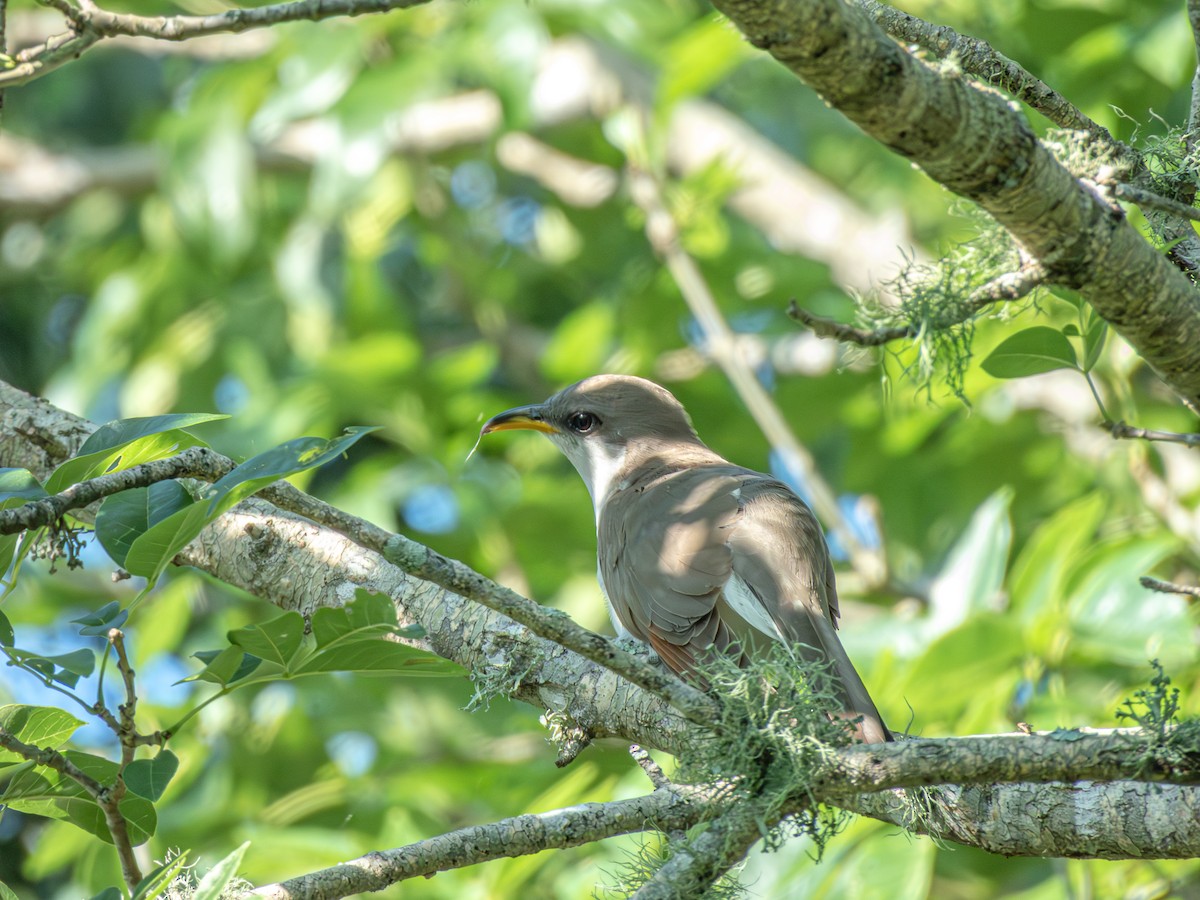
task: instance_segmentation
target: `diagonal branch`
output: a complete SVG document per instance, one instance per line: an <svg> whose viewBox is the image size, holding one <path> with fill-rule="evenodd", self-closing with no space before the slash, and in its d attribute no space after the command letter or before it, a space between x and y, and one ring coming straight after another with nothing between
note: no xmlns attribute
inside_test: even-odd
<svg viewBox="0 0 1200 900"><path fill-rule="evenodd" d="M663 788L645 796L602 803L586 803L545 813L520 815L489 824L463 828L392 850L373 852L364 857L276 884L260 887L246 896L274 900L331 900L364 892L380 890L399 881L420 876L429 877L443 871L497 859L527 855L550 849L564 849L619 835L652 830L682 830L694 826L708 814L709 805L701 791L672 788Z"/></svg>
<svg viewBox="0 0 1200 900"><path fill-rule="evenodd" d="M108 12L88 1L77 8L62 0L52 0L46 4L62 12L70 24L71 31L47 37L43 42L24 49L13 56L13 65L0 72L0 88L24 84L51 71L76 58L102 40L117 36L137 36L169 41L182 41L205 35L243 31L297 21L320 21L328 18L386 12L421 5L430 0L296 0L254 8L238 8L203 16L168 16L154 17Z"/></svg>
<svg viewBox="0 0 1200 900"><path fill-rule="evenodd" d="M983 40L962 34L948 26L936 25L875 0L852 0L856 5L868 13L890 35L900 41L914 44L942 59L953 58L962 69L987 84L1004 90L1063 128L1084 131L1112 151L1115 158L1132 153L1128 146L1114 139L1108 130L1087 116L1064 97L1017 63L996 50Z"/></svg>
<svg viewBox="0 0 1200 900"><path fill-rule="evenodd" d="M1193 283L1127 221L1119 208L1067 170L1038 139L1022 115L997 94L917 59L889 38L861 8L840 0L781 0L766 5L752 0L713 0L755 46L770 53L868 134L919 166L937 182L980 205L1014 236L1056 283L1075 289L1193 409L1200 410L1200 301Z"/></svg>
<svg viewBox="0 0 1200 900"><path fill-rule="evenodd" d="M832 338L865 347L877 347L898 339L917 337L929 325L916 323L867 329L839 322L831 318L817 315L803 308L794 299L789 302L788 316L809 328L818 336ZM971 293L966 302L956 307L957 316L933 323L933 327L943 328L965 321L970 315L998 302L1020 299L1046 283L1047 273L1036 265L1028 265L1016 271L1003 274L984 284Z"/></svg>

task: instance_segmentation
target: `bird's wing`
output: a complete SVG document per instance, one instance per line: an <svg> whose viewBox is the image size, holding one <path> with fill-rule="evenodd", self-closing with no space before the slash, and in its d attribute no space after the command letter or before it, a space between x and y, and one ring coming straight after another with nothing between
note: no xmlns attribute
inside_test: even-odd
<svg viewBox="0 0 1200 900"><path fill-rule="evenodd" d="M828 661L837 680L845 716L863 719L858 729L863 740L875 742L891 739L866 688L836 634L836 621L839 614L833 568L824 536L814 514L785 484L760 475L747 478L740 486L742 513L728 540L733 556L733 581L740 582L789 642L794 643L805 658Z"/></svg>
<svg viewBox="0 0 1200 900"><path fill-rule="evenodd" d="M716 611L717 603L733 572L733 552L728 543L728 532L741 514L736 492L739 480L734 474L706 469L680 471L642 490L634 489L616 494L607 502L598 524L601 578L618 618L638 638L649 643L674 672L691 673L698 654L711 646L724 651L734 638Z"/></svg>
<svg viewBox="0 0 1200 900"><path fill-rule="evenodd" d="M840 684L845 716L864 719L860 730L865 740L888 740L881 718L837 636L834 623L838 612L832 565L820 526L810 509L783 483L732 465L684 470L642 489L617 492L605 506L599 524L600 569L608 597L621 621L637 637L648 642L674 671L688 675L708 648L724 651L732 644L746 652L765 637L795 644L807 658L829 660Z"/></svg>

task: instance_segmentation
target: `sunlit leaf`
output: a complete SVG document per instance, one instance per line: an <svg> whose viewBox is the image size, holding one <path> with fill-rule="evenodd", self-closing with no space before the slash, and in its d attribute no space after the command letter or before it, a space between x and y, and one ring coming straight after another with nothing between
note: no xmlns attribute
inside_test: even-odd
<svg viewBox="0 0 1200 900"><path fill-rule="evenodd" d="M125 768L124 779L128 789L139 796L154 802L159 799L179 767L179 761L176 755L168 749L162 749L158 755L150 759L136 759Z"/></svg>
<svg viewBox="0 0 1200 900"><path fill-rule="evenodd" d="M194 503L191 495L178 481L171 479L142 488L131 489L105 498L98 512L95 525L97 538L113 560L119 565L124 565L129 551L136 539L159 522Z"/></svg>
<svg viewBox="0 0 1200 900"><path fill-rule="evenodd" d="M193 540L208 523L241 500L279 479L321 465L341 455L363 436L378 429L372 427L350 427L342 436L328 441L317 438L298 438L256 456L240 465L213 485L210 499L187 506L155 524L133 541L125 556L125 567L131 574L144 575L153 583L177 553Z"/></svg>
<svg viewBox="0 0 1200 900"><path fill-rule="evenodd" d="M228 886L236 877L249 842L245 842L236 849L213 866L203 877L191 896L191 900L219 900Z"/></svg>
<svg viewBox="0 0 1200 900"><path fill-rule="evenodd" d="M286 668L301 648L305 627L304 617L300 613L289 611L267 622L230 631L228 635L230 642L263 660L277 664Z"/></svg>
<svg viewBox="0 0 1200 900"><path fill-rule="evenodd" d="M1016 333L997 346L981 365L985 372L997 378L1016 378L1043 373L1062 368L1078 368L1075 350L1062 331L1045 326L1035 326Z"/></svg>
<svg viewBox="0 0 1200 900"><path fill-rule="evenodd" d="M41 499L48 496L47 492L32 474L28 470L20 468L0 468L0 509L21 505L31 500Z"/></svg>
<svg viewBox="0 0 1200 900"><path fill-rule="evenodd" d="M25 744L43 747L57 748L67 741L72 734L85 723L64 710L52 707L13 704L0 707L0 727ZM19 755L0 747L0 763L22 759Z"/></svg>
<svg viewBox="0 0 1200 900"><path fill-rule="evenodd" d="M192 655L206 664L201 672L183 679L181 682L204 681L224 686L238 681L252 673L262 662L261 658L244 652L240 647L232 646L219 651L198 651Z"/></svg>

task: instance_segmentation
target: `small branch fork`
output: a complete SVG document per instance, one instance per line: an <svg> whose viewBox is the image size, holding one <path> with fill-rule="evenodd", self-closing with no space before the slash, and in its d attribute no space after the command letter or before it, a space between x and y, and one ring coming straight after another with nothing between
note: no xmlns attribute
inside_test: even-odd
<svg viewBox="0 0 1200 900"><path fill-rule="evenodd" d="M105 785L90 776L76 766L65 756L52 748L40 748L24 743L0 726L0 746L36 764L48 767L79 784L96 802L103 814L120 861L125 882L131 890L141 881L142 876L125 820L120 811L120 804L127 792L122 772L134 759L138 746L163 746L170 736L167 732L139 733L136 726L137 697L134 672L126 651L123 631L112 627L105 636L114 650L126 697L115 715L103 702L103 673L98 687L96 704L89 705L73 692L59 689L63 693L77 702L90 713L97 716L117 736L121 749L121 768L113 784Z"/></svg>
<svg viewBox="0 0 1200 900"><path fill-rule="evenodd" d="M70 31L49 36L42 42L6 58L11 64L0 71L0 88L22 85L43 75L76 58L102 40L117 36L137 36L169 41L181 41L212 34L242 31L296 21L318 21L334 17L379 13L422 5L430 0L297 0L254 8L231 9L214 15L152 17L109 12L98 7L90 0L81 0L77 5L69 0L39 0L42 4L62 14L69 25Z"/></svg>

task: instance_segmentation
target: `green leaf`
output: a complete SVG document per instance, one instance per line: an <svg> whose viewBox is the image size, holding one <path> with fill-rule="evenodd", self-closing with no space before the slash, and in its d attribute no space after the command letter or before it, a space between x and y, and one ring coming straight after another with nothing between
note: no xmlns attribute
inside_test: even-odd
<svg viewBox="0 0 1200 900"><path fill-rule="evenodd" d="M92 636L105 634L109 629L118 628L128 619L128 610L121 610L119 601L112 601L94 612L70 621L74 624L81 624L85 626L78 631L81 636Z"/></svg>
<svg viewBox="0 0 1200 900"><path fill-rule="evenodd" d="M46 491L56 493L71 485L110 471L128 468L139 463L164 458L181 449L204 443L180 428L229 417L216 414L174 414L114 421L103 426L91 435L76 456L60 465L47 480Z"/></svg>
<svg viewBox="0 0 1200 900"><path fill-rule="evenodd" d="M267 451L245 462L214 484L211 500L207 503L196 503L171 515L154 525L134 540L125 557L125 567L130 573L145 576L153 583L178 552L194 539L206 525L241 500L279 479L325 463L337 457L363 436L377 428L354 427L346 429L347 433L331 441L315 438L299 438Z"/></svg>
<svg viewBox="0 0 1200 900"><path fill-rule="evenodd" d="M0 646L12 648L14 646L15 636L11 623L5 614L0 609Z"/></svg>
<svg viewBox="0 0 1200 900"><path fill-rule="evenodd" d="M54 707L14 705L0 706L0 727L24 743L40 747L57 748L67 741L74 732L85 723L63 710ZM22 760L20 756L10 751L0 748L0 763Z"/></svg>
<svg viewBox="0 0 1200 900"><path fill-rule="evenodd" d="M64 654L40 658L48 661L65 670L82 677L86 677L92 674L95 668L95 652L88 649L80 649Z"/></svg>
<svg viewBox="0 0 1200 900"><path fill-rule="evenodd" d="M295 670L294 674L312 674L320 672L345 671L423 676L444 676L465 674L462 668L429 652L393 640L396 635L410 636L410 629L398 627L395 620L395 609L388 597L359 590L354 601L345 608L320 608L312 616L312 629L318 651L303 661Z"/></svg>
<svg viewBox="0 0 1200 900"><path fill-rule="evenodd" d="M40 499L47 497L47 492L32 474L28 470L21 468L0 468L0 509L22 505L28 501Z"/></svg>
<svg viewBox="0 0 1200 900"><path fill-rule="evenodd" d="M193 498L179 481L173 479L156 483L144 488L136 488L105 498L97 514L95 529L98 540L112 559L119 565L124 566L127 555L135 540L156 524L193 503Z"/></svg>
<svg viewBox="0 0 1200 900"><path fill-rule="evenodd" d="M931 634L940 634L959 625L973 612L989 609L988 604L998 593L1002 585L1012 538L1012 529L1009 517L1012 491L1006 487L994 493L977 508L965 530L951 550L941 571L930 587L930 613L928 625Z"/></svg>
<svg viewBox="0 0 1200 900"><path fill-rule="evenodd" d="M135 846L145 843L155 833L157 826L157 814L152 802L136 796L127 796L118 805L118 809L125 821L130 842ZM79 798L59 801L59 806L65 810L67 820L109 844L114 843L103 812L97 804L89 799Z"/></svg>
<svg viewBox="0 0 1200 900"><path fill-rule="evenodd" d="M145 437L221 419L228 419L229 415L204 413L188 413L131 418L112 421L101 426L86 440L77 453L77 457L114 450Z"/></svg>
<svg viewBox="0 0 1200 900"><path fill-rule="evenodd" d="M178 855L154 869L143 878L136 887L130 900L156 900L163 895L166 888L183 870L188 864L188 851L181 851Z"/></svg>
<svg viewBox="0 0 1200 900"><path fill-rule="evenodd" d="M267 622L230 631L227 636L230 642L263 660L274 663L286 668L300 650L304 635L305 626L304 617L299 613L291 610Z"/></svg>
<svg viewBox="0 0 1200 900"><path fill-rule="evenodd" d="M309 674L338 671L415 676L460 676L466 673L461 667L432 653L390 640L384 632L358 638L344 638L306 659L297 669L295 674Z"/></svg>
<svg viewBox="0 0 1200 900"><path fill-rule="evenodd" d="M115 887L107 887L92 897L91 900L123 900L124 896L121 890Z"/></svg>
<svg viewBox="0 0 1200 900"><path fill-rule="evenodd" d="M1106 321L1098 316L1093 315L1084 336L1084 355L1083 370L1088 373L1094 367L1100 356L1106 341L1108 333L1108 325Z"/></svg>
<svg viewBox="0 0 1200 900"><path fill-rule="evenodd" d="M261 658L244 652L240 647L232 646L219 651L198 651L192 655L206 664L205 669L198 673L183 679L179 683L190 682L200 680L225 686L246 677L262 663Z"/></svg>
<svg viewBox="0 0 1200 900"><path fill-rule="evenodd" d="M192 900L220 900L223 893L236 876L249 842L245 842L239 847L212 867L203 877L192 896Z"/></svg>
<svg viewBox="0 0 1200 900"><path fill-rule="evenodd" d="M322 465L340 456L365 435L379 430L379 426L352 426L345 429L346 433L332 440L310 437L297 438L247 460L214 484L214 494L210 502L210 514L229 507L228 497L236 491L238 501L279 479Z"/></svg>
<svg viewBox="0 0 1200 900"><path fill-rule="evenodd" d="M139 759L129 763L124 772L124 779L129 791L150 801L157 801L178 769L179 761L174 752L164 749L153 759Z"/></svg>
<svg viewBox="0 0 1200 900"><path fill-rule="evenodd" d="M1 881L0 882L0 900L20 900L17 894Z"/></svg>
<svg viewBox="0 0 1200 900"><path fill-rule="evenodd" d="M1062 368L1079 368L1075 350L1065 335L1059 330L1045 326L1036 326L1016 333L1001 343L981 364L984 371L996 378L1015 378L1038 374Z"/></svg>

